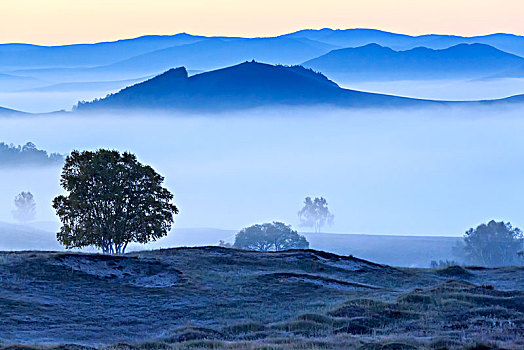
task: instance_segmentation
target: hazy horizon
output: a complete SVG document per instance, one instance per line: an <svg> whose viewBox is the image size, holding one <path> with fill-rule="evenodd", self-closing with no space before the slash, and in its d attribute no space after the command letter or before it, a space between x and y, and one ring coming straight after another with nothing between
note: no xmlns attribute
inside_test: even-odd
<svg viewBox="0 0 524 350"><path fill-rule="evenodd" d="M187 31L157 32L144 32L126 36L108 37L107 38L101 37L95 40L87 41L52 42L48 43L44 42L20 41L0 41L0 45L7 44L26 44L47 47L77 45L87 45L103 43L109 43L134 39L152 36L175 36L181 34L185 34L198 37L199 36L211 38L215 37L234 38L246 38L250 39L263 38L272 38L307 30L323 30L325 29L337 31L354 30L368 30L384 32L401 35L405 35L415 37L429 35L455 36L460 37L477 37L494 35L499 34L505 34L517 36L524 36L524 31L520 32L498 31L497 30L484 32L472 33L442 32L435 32L431 31L423 32L407 32L397 31L380 27L353 27L349 26L345 27L321 26L315 27L298 27L292 30L280 32L270 32L250 35L248 34L234 33L224 34L220 32L193 32Z"/></svg>

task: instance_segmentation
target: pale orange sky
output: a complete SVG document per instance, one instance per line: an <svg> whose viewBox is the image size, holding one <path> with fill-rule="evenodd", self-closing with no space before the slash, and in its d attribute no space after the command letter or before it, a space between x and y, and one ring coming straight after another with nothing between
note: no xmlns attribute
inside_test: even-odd
<svg viewBox="0 0 524 350"><path fill-rule="evenodd" d="M173 34L181 32L205 35L254 36L269 36L286 33L306 28L374 28L408 34L440 33L444 34L475 35L502 32L524 35L524 0L317 0L183 0L0 0L0 42L24 42L40 44L58 44L107 41L150 34Z"/></svg>

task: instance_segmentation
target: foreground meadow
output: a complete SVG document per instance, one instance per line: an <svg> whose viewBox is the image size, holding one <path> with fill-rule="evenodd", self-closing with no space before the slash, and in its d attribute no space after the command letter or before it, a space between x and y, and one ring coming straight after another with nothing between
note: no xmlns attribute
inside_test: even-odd
<svg viewBox="0 0 524 350"><path fill-rule="evenodd" d="M0 343L2 349L28 348L55 347L62 348L161 349L200 348L304 349L315 348L413 349L497 348L518 349L524 347L524 268L501 268L495 269L452 267L438 270L398 268L376 264L349 256L345 257L314 250L261 253L214 247L200 247L137 252L119 256L55 252L0 252L0 305L2 324Z"/></svg>

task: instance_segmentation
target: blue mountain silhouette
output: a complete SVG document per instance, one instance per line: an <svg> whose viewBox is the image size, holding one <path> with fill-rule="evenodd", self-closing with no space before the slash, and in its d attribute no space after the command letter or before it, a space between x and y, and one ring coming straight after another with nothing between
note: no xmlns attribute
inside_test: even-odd
<svg viewBox="0 0 524 350"><path fill-rule="evenodd" d="M362 92L341 88L321 74L300 66L275 66L252 61L213 71L199 74L189 77L185 68L172 69L154 78L127 88L99 100L78 104L78 110L107 109L125 109L134 108L210 110L221 110L247 108L266 106L294 106L329 105L345 107L368 107L416 105L435 102Z"/></svg>
<svg viewBox="0 0 524 350"><path fill-rule="evenodd" d="M322 56L303 63L303 65L322 72L335 79L374 79L379 80L422 79L457 78L468 77L472 78L488 76L503 72L507 72L520 66L524 65L524 58L501 51L488 45L480 44L460 44L446 49L436 50L420 47L404 51L395 51L390 48L384 47L377 44L370 44L360 47L334 50Z"/></svg>
<svg viewBox="0 0 524 350"><path fill-rule="evenodd" d="M477 43L489 45L506 52L521 56L524 56L524 36L502 33L481 36L463 37L465 36L431 34L427 35L414 36L399 34L373 29L354 29L336 30L325 28L318 30L303 30L284 35L284 37L299 38L306 38L338 46L342 48L363 46L371 43L375 43L380 45L389 47L396 50L406 50L421 46L436 49L443 49L463 43L470 44Z"/></svg>
<svg viewBox="0 0 524 350"><path fill-rule="evenodd" d="M143 74L164 71L171 67L184 66L189 69L206 70L234 65L245 61L254 60L282 64L293 64L325 54L336 47L331 45L302 38L295 39L291 38L254 38L250 39L238 38L212 38L190 44L166 48L141 55L103 67L99 67L98 70L117 71L121 70L139 72Z"/></svg>
<svg viewBox="0 0 524 350"><path fill-rule="evenodd" d="M0 107L0 116L6 116L13 115L24 114L23 112L17 111L15 110L2 107Z"/></svg>
<svg viewBox="0 0 524 350"><path fill-rule="evenodd" d="M189 44L205 39L204 37L190 35L185 33L181 33L176 35L166 36L144 36L132 39L127 39L110 42L105 42L90 44L80 44L56 46L43 46L27 44L0 44L0 70L13 69L19 69L59 67L90 67L110 64L122 60L149 52L175 46Z"/></svg>
<svg viewBox="0 0 524 350"><path fill-rule="evenodd" d="M270 38L206 37L183 33L166 36L147 36L110 42L56 46L42 46L26 44L0 44L0 72L8 73L14 70L23 70L43 68L91 68L111 65L121 61L125 65L127 60L136 58L138 64L148 59L153 64L157 59L161 69L167 68L161 61L171 54L171 63L170 67L181 65L194 69L212 69L238 63L244 60L254 59L275 64L297 64L324 54L332 49L364 46L373 42L400 51L422 46L435 49L441 49L463 43L483 43L513 54L524 56L524 37L510 34L495 34L483 36L467 37L444 35L433 35L411 36L370 29L355 29L341 30L323 29L321 30L305 30ZM200 67L192 67L192 60L197 60ZM223 61L213 65L213 59ZM191 46L179 50L175 48L190 45Z"/></svg>
<svg viewBox="0 0 524 350"><path fill-rule="evenodd" d="M322 74L301 66L276 66L252 61L213 71L190 76L184 67L169 70L151 79L128 87L106 97L89 102L79 102L76 110L81 112L98 111L165 110L178 110L200 112L211 112L263 107L308 107L315 106L351 108L429 107L434 106L472 104L507 104L524 103L524 94L497 100L475 101L438 101L417 99L357 91L342 88ZM21 113L0 107L0 114L5 115Z"/></svg>

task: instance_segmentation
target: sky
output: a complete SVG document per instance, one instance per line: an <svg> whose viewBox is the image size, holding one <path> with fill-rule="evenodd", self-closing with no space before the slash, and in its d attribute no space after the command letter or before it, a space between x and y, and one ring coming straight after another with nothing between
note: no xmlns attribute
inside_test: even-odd
<svg viewBox="0 0 524 350"><path fill-rule="evenodd" d="M276 35L307 28L316 29L328 27L336 29L359 28L373 28L414 35L431 33L464 35L468 36L502 32L524 35L524 1L520 0L353 0L272 0L256 1L234 0L73 0L0 0L0 43L21 42L48 45L108 41L150 34L172 34L182 32L203 35L219 35L251 37Z"/></svg>

